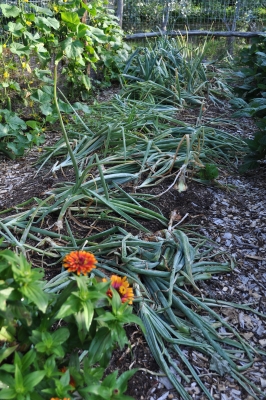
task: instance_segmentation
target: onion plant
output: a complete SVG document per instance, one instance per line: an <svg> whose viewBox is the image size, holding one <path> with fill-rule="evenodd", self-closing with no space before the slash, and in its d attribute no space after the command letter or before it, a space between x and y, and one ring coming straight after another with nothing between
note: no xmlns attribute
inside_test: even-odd
<svg viewBox="0 0 266 400"><path fill-rule="evenodd" d="M162 230L158 235L148 234L141 238L133 235L120 227L101 235L103 239L95 244L88 244L83 238L83 249L95 252L99 261L100 269L95 270L95 274L100 277L104 277L109 274L115 274L127 277L134 285L136 294L135 307L145 326L145 338L156 361L183 399L192 399L184 387L192 381L196 382L208 399L213 399L212 395L204 385L199 375L197 368L191 364L186 355L186 349L193 349L209 360L209 369L223 376L229 374L252 395L255 399L259 399L256 394L261 394L254 384L247 379L243 373L253 364L255 357L266 354L265 352L248 344L231 325L212 309L217 300L204 298L197 286L197 281L210 278L213 274L229 272L233 267L232 260L224 254L219 254L220 261L214 259L213 247L205 241L199 241L197 246L193 247L185 234L181 231L169 229ZM56 286L67 285L70 278L63 273L53 280L51 290ZM219 301L219 307L238 307L235 304ZM58 250L63 256L66 252L66 248L62 246ZM248 305L243 305L244 310L254 312ZM181 360L181 366L177 365L175 359ZM255 311L261 318L265 316Z"/></svg>
<svg viewBox="0 0 266 400"><path fill-rule="evenodd" d="M222 375L229 374L257 400L260 392L243 374L252 364L256 355L265 354L261 349L253 348L213 309L218 303L211 299L202 298L198 285L198 280L209 279L214 274L231 271L232 263L221 254L213 255L213 247L200 239L193 246L184 232L175 230L171 220L146 202L152 203L153 196L144 192L145 188L156 185L166 179L171 177L172 183L167 190L175 184L179 191L186 190L186 177L192 178L208 161L215 164L232 166L236 158L241 155L245 146L243 141L219 129L214 128L212 124L202 125L200 117L194 126L177 119L179 110L187 102L202 104L204 91L210 92L210 87L202 61L202 54L198 59L187 61L192 56L173 42L162 39L155 49L136 52L128 62L126 73L138 72L139 77L110 102L91 106L91 115L82 118L77 114L72 124L65 127L64 120L60 118L63 137L41 157L40 171L44 164L54 157L58 158L52 169L53 173L67 166L74 169L74 182L61 182L48 190L43 199L36 198L1 213L0 234L4 239L0 247L12 246L26 255L35 252L41 256L47 268L57 266L69 252L81 249L93 253L97 258L100 268L93 273L101 278L111 273L126 276L134 285L137 296L135 307L141 317L146 330L146 340L158 364L184 400L192 398L183 387L193 379L209 399L214 399L203 383L197 370L189 361L184 350L188 348L194 348L208 358L210 369ZM59 292L70 284L70 274L63 272L45 285L45 291L53 293ZM151 233L144 221L158 220L162 229L155 234ZM93 233L100 221L109 222L111 228ZM133 88L149 88L147 95L135 96ZM54 96L57 105L56 73L55 73ZM219 302L220 307L237 306L233 304ZM182 362L182 367L176 366L176 357ZM132 228L139 233L133 236ZM251 311L246 305L244 310Z"/></svg>
<svg viewBox="0 0 266 400"><path fill-rule="evenodd" d="M233 96L228 86L219 79L218 69L216 69L216 75L213 74L212 66L209 70L209 63L204 60L206 42L196 48L189 45L188 41L188 37L178 36L175 38L170 38L165 35L160 38L152 45L148 45L145 47L138 47L135 51L129 58L125 66L121 79L123 86L125 97L136 98L143 100L153 96L158 102L162 102L166 104L174 104L179 107L186 103L194 105L200 105L205 95L214 102L218 104L221 90L223 97L232 98Z"/></svg>

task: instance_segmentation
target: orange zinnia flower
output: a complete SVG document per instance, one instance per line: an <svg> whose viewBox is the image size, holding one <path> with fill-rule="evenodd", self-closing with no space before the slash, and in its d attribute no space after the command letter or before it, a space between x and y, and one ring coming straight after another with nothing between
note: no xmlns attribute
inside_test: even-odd
<svg viewBox="0 0 266 400"><path fill-rule="evenodd" d="M61 399L57 397L56 398L52 398L49 400L70 400L70 398L65 398Z"/></svg>
<svg viewBox="0 0 266 400"><path fill-rule="evenodd" d="M76 387L76 383L73 377L70 375L70 379L69 384L70 385L74 388ZM63 367L59 370L64 373L67 371L67 368L65 367Z"/></svg>
<svg viewBox="0 0 266 400"><path fill-rule="evenodd" d="M134 297L133 288L130 287L126 277L121 278L121 277L112 274L111 279L111 286L115 289L116 289L120 296L122 303L128 302L128 304L132 304L132 301ZM107 291L107 295L111 298L112 298L112 293L110 289ZM103 279L103 281L108 281L105 279Z"/></svg>
<svg viewBox="0 0 266 400"><path fill-rule="evenodd" d="M66 255L63 260L63 267L65 267L68 271L69 272L73 272L77 273L77 276L81 274L86 275L91 272L92 269L96 268L96 265L97 261L95 257L92 253L86 251L80 250L82 251L73 251Z"/></svg>

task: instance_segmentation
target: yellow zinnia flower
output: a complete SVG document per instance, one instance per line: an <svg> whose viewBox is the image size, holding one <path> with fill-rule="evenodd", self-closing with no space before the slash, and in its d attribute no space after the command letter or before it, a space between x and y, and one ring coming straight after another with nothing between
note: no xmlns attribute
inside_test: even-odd
<svg viewBox="0 0 266 400"><path fill-rule="evenodd" d="M111 286L115 289L116 289L120 296L122 304L123 303L128 302L128 304L132 304L134 297L133 288L130 287L126 277L121 278L121 277L112 274L111 279ZM112 294L111 290L107 290L107 295L111 298L112 298ZM103 279L103 281L108 281L105 279Z"/></svg>

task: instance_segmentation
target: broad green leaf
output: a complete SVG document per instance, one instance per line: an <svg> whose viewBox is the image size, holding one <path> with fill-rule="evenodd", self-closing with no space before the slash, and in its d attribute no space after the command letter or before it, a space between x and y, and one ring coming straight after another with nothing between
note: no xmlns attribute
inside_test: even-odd
<svg viewBox="0 0 266 400"><path fill-rule="evenodd" d="M87 114L91 114L92 110L91 107L90 107L86 104L81 103L79 102L75 102L72 106L75 110L79 110L82 111Z"/></svg>
<svg viewBox="0 0 266 400"><path fill-rule="evenodd" d="M27 370L29 367L34 361L36 357L36 354L34 350L32 349L31 349L24 355L21 361L22 367L22 371Z"/></svg>
<svg viewBox="0 0 266 400"><path fill-rule="evenodd" d="M1 7L4 16L9 18L10 17L16 18L20 13L22 11L19 8L13 5L5 4L0 4L0 9Z"/></svg>
<svg viewBox="0 0 266 400"><path fill-rule="evenodd" d="M58 119L58 115L53 115L55 111L54 109L49 102L45 102L47 103L42 104L40 107L41 112L46 116L52 115L52 120L55 121ZM52 122L51 120L50 122Z"/></svg>
<svg viewBox="0 0 266 400"><path fill-rule="evenodd" d="M110 388L111 389L113 389L115 386L117 379L118 371L116 370L107 376L105 378L102 383L104 387L105 386L106 386Z"/></svg>
<svg viewBox="0 0 266 400"><path fill-rule="evenodd" d="M50 102L52 100L50 95L46 93L42 90L41 89L37 89L31 96L31 99L38 102L43 104L44 103Z"/></svg>
<svg viewBox="0 0 266 400"><path fill-rule="evenodd" d="M25 386L23 380L23 376L20 369L19 365L16 362L16 356L15 359L15 388L18 393L20 392L21 393L25 388ZM15 353L15 357L16 355L18 353Z"/></svg>
<svg viewBox="0 0 266 400"><path fill-rule="evenodd" d="M18 345L14 346L6 348L2 348L0 351L0 362L2 365L3 360L5 360L7 358L17 349Z"/></svg>
<svg viewBox="0 0 266 400"><path fill-rule="evenodd" d="M77 36L78 38L82 38L87 35L88 31L88 26L85 24L80 23L77 28Z"/></svg>
<svg viewBox="0 0 266 400"><path fill-rule="evenodd" d="M15 288L9 287L11 288L8 288L0 290L0 310L5 311L6 309L6 300L7 300L14 289Z"/></svg>
<svg viewBox="0 0 266 400"><path fill-rule="evenodd" d="M90 362L90 365L93 365L102 358L103 354L110 348L112 347L111 334L108 328L103 327L98 330L93 339L90 345L88 352L88 358Z"/></svg>
<svg viewBox="0 0 266 400"><path fill-rule="evenodd" d="M121 325L120 323L116 322L110 326L111 328L111 334L114 342L117 342L121 350L123 349L126 344L128 344L128 339L126 333L124 329Z"/></svg>
<svg viewBox="0 0 266 400"><path fill-rule="evenodd" d="M115 387L118 388L121 393L123 393L126 391L127 387L128 381L138 370L138 368L137 368L127 371L123 372L118 378L116 382L116 383Z"/></svg>
<svg viewBox="0 0 266 400"><path fill-rule="evenodd" d="M82 343L85 341L88 331L86 327L86 321L85 317L84 312L80 311L74 315L76 324L78 329L78 334L79 338Z"/></svg>
<svg viewBox="0 0 266 400"><path fill-rule="evenodd" d="M54 18L49 17L48 16L47 21L50 27L55 28L53 29L58 30L60 26L60 24L58 20Z"/></svg>
<svg viewBox="0 0 266 400"><path fill-rule="evenodd" d="M17 394L15 390L15 389L11 388L13 389L2 389L0 392L0 399L7 400L11 399L15 399L17 398Z"/></svg>
<svg viewBox="0 0 266 400"><path fill-rule="evenodd" d="M98 398L99 395L101 399L108 399L112 398L112 393L111 389L105 386L97 384L89 384L86 389L88 393L98 396L96 397L98 400L99 396ZM120 400L120 395L119 398Z"/></svg>
<svg viewBox="0 0 266 400"><path fill-rule="evenodd" d="M12 81L9 86L11 90L12 89L15 90L19 92L21 91L21 90L20 86L18 82Z"/></svg>
<svg viewBox="0 0 266 400"><path fill-rule="evenodd" d="M104 43L108 41L108 39L103 30L100 29L96 27L88 26L88 30L87 35L92 38L97 42L100 43Z"/></svg>
<svg viewBox="0 0 266 400"><path fill-rule="evenodd" d="M59 107L60 111L65 113L69 113L73 112L73 110L71 106L63 101L64 100L59 99L58 102Z"/></svg>
<svg viewBox="0 0 266 400"><path fill-rule="evenodd" d="M92 302L90 301L85 302L87 303L83 303L83 305L84 313L83 311L84 317L85 326L87 330L88 331L89 331L93 317L94 313L94 307Z"/></svg>
<svg viewBox="0 0 266 400"><path fill-rule="evenodd" d="M143 332L144 331L145 333L145 328L143 324L141 319L136 315L132 313L133 314L122 315L119 319L119 321L125 324L128 323L134 323L140 326ZM128 307L130 307L129 305Z"/></svg>
<svg viewBox="0 0 266 400"><path fill-rule="evenodd" d="M5 342L12 342L14 340L14 336L8 331L8 327L4 326L2 326L0 330L0 341Z"/></svg>
<svg viewBox="0 0 266 400"><path fill-rule="evenodd" d="M55 62L56 65L58 65L61 60L64 56L64 55L63 51L59 50L58 51L56 55Z"/></svg>
<svg viewBox="0 0 266 400"><path fill-rule="evenodd" d="M7 148L6 144L5 143L1 143L0 141L0 152L4 153L7 157L13 160L14 160L16 156L15 155L13 152L14 151L9 151Z"/></svg>
<svg viewBox="0 0 266 400"><path fill-rule="evenodd" d="M35 346L35 347L37 351L37 352L44 353L47 351L47 347L45 343L41 342L42 343L37 343Z"/></svg>
<svg viewBox="0 0 266 400"><path fill-rule="evenodd" d="M90 90L92 85L91 84L91 79L86 75L82 75L82 82L85 87L89 92Z"/></svg>
<svg viewBox="0 0 266 400"><path fill-rule="evenodd" d="M94 3L90 4L92 3L88 4L83 2L81 4L82 8L83 8L92 16L96 16L97 14L97 6L96 4L98 3Z"/></svg>
<svg viewBox="0 0 266 400"><path fill-rule="evenodd" d="M49 8L43 7L38 6L33 3L31 3L31 7L35 9L36 13L39 13L43 15L53 16L53 13Z"/></svg>
<svg viewBox="0 0 266 400"><path fill-rule="evenodd" d="M116 316L115 316L110 312L107 311L100 316L96 318L94 318L98 321L104 322L113 321L117 319Z"/></svg>
<svg viewBox="0 0 266 400"><path fill-rule="evenodd" d="M45 85L43 86L42 87L43 92L50 95L52 97L50 97L52 101L52 99L54 94L53 89L54 91L53 86L49 85Z"/></svg>
<svg viewBox="0 0 266 400"><path fill-rule="evenodd" d="M49 17L45 18L46 17L36 17L35 22L36 26L38 27L46 32L50 32L51 31L50 28L57 30L59 29L60 25L59 21L57 19Z"/></svg>
<svg viewBox="0 0 266 400"><path fill-rule="evenodd" d="M35 14L33 13L24 13L24 18L28 21L29 21L33 22L35 19Z"/></svg>
<svg viewBox="0 0 266 400"><path fill-rule="evenodd" d="M6 147L11 150L14 154L14 155L18 156L22 156L24 154L25 148L24 146L19 146L18 143L12 142L8 142L10 143L7 143ZM12 155L9 156L12 158Z"/></svg>
<svg viewBox="0 0 266 400"><path fill-rule="evenodd" d="M33 129L37 129L40 128L40 123L38 121L32 120L28 120L30 121L26 121L27 126L28 126Z"/></svg>
<svg viewBox="0 0 266 400"><path fill-rule="evenodd" d="M8 31L13 34L13 35L17 37L21 37L23 32L27 29L20 23L9 22L8 25Z"/></svg>
<svg viewBox="0 0 266 400"><path fill-rule="evenodd" d="M17 114L13 112L7 112L5 118L6 122L10 127L10 128L14 130L18 130L22 129L23 130L27 129L26 123L20 118L19 118Z"/></svg>
<svg viewBox="0 0 266 400"><path fill-rule="evenodd" d="M51 77L51 71L45 70L41 70L37 68L35 68L34 71L35 76L42 81L46 83L48 83L53 84L53 79Z"/></svg>
<svg viewBox="0 0 266 400"><path fill-rule="evenodd" d="M19 289L24 296L26 297L35 304L38 308L40 310L44 313L45 313L46 309L47 309L49 297L47 293L44 293L41 285L36 285L36 281L32 283L24 286Z"/></svg>
<svg viewBox="0 0 266 400"><path fill-rule="evenodd" d="M73 42L72 38L68 38L61 43L62 48L65 52L66 56L69 58L75 58L80 57L84 49L83 46L82 42L78 40L74 40Z"/></svg>
<svg viewBox="0 0 266 400"><path fill-rule="evenodd" d="M9 132L9 129L8 125L6 125L0 124L0 138L3 137L7 136ZM8 267L4 265L2 265L4 266L0 265L0 271L1 271L6 268Z"/></svg>
<svg viewBox="0 0 266 400"><path fill-rule="evenodd" d="M116 289L111 288L112 294L112 298L111 302L112 306L112 310L115 316L117 313L122 304L121 301L121 299Z"/></svg>
<svg viewBox="0 0 266 400"><path fill-rule="evenodd" d="M34 34L28 31L27 31L23 33L25 34L24 35L25 37L30 39L30 41L37 43L37 42L40 38L40 36L38 32L34 33Z"/></svg>
<svg viewBox="0 0 266 400"><path fill-rule="evenodd" d="M77 13L73 12L62 12L61 15L62 21L66 22L68 24L76 25L80 24L80 18Z"/></svg>
<svg viewBox="0 0 266 400"><path fill-rule="evenodd" d="M50 55L45 47L43 43L36 43L35 46L35 48L37 52L39 57L40 57L40 54L38 53L46 53L44 54L48 53L50 59ZM41 54L41 57L45 57L45 55L43 54Z"/></svg>
<svg viewBox="0 0 266 400"><path fill-rule="evenodd" d="M69 370L68 368L63 374L60 379L60 384L61 382L62 386L66 387L69 383L70 379L70 375Z"/></svg>
<svg viewBox="0 0 266 400"><path fill-rule="evenodd" d="M58 312L55 318L58 319L62 319L79 311L80 306L80 302L77 296L70 296L66 301L61 307Z"/></svg>
<svg viewBox="0 0 266 400"><path fill-rule="evenodd" d="M65 342L68 338L70 334L68 329L66 328L61 328L57 330L52 334L52 338L54 342L61 344Z"/></svg>
<svg viewBox="0 0 266 400"><path fill-rule="evenodd" d="M31 50L30 50L29 46L25 46L19 43L12 42L10 46L10 50L13 54L17 54L18 56L27 55L27 56L30 55Z"/></svg>
<svg viewBox="0 0 266 400"><path fill-rule="evenodd" d="M32 372L24 377L24 384L28 391L32 391L36 385L38 385L42 380L45 377L46 373L45 371L39 371L41 370L33 372Z"/></svg>

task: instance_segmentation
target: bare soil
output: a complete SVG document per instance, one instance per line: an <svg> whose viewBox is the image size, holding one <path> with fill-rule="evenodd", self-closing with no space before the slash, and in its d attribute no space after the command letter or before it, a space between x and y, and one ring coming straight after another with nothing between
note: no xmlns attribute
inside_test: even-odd
<svg viewBox="0 0 266 400"><path fill-rule="evenodd" d="M251 304L253 308L266 315L266 166L262 165L258 169L243 175L222 170L217 181L206 186L194 181L188 182L188 190L180 194L174 187L167 191L172 182L168 180L151 189L150 193L158 195L166 191L162 196L157 198L153 203L161 209L164 216L169 217L174 210L179 214L180 227L188 232L192 230L211 239L234 257L237 266L231 273L215 276L210 280L198 282L203 296L241 304ZM132 325L125 328L132 347L115 351L107 372L117 369L121 372L138 366L140 370L129 382L127 394L138 400L157 400L172 399L181 400L166 378L158 375L158 367L145 341L144 337L137 327ZM63 171L54 176L50 174L48 167L36 176L37 167L34 165L39 155L38 149L32 149L25 157L13 161L6 158L0 154L1 167L0 192L0 210L8 209L33 197L42 198L46 190L61 180L69 180L74 176L71 169ZM198 353L185 350L187 356L200 372L203 381L215 399L228 400L252 400L252 396L248 395L239 385L228 376L222 377L210 372L207 361ZM220 310L220 314L230 322L250 344L266 349L266 332L265 319L253 314L229 307ZM246 373L246 377L252 380L266 394L266 357L258 356L255 363ZM234 134L249 138L254 131L254 124L249 119L237 120L239 126L226 128ZM209 119L219 117L230 118L230 108L219 109L210 105L204 117ZM205 397L194 381L186 387L193 399L205 400ZM191 109L183 113L183 119L194 123L196 117ZM158 222L153 221L146 224L153 233L163 228ZM55 141L59 133L50 131L47 135L47 143ZM47 277L51 275L51 270L47 270ZM260 398L266 399L266 395Z"/></svg>

